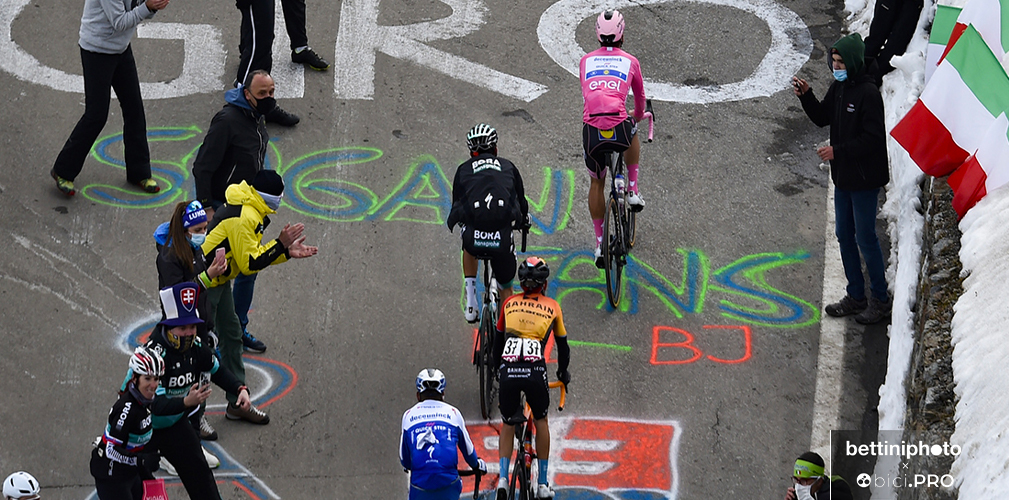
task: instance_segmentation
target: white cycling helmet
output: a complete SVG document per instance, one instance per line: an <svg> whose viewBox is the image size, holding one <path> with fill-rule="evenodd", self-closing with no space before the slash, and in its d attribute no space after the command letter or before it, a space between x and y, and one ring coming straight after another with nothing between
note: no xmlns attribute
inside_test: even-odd
<svg viewBox="0 0 1009 500"><path fill-rule="evenodd" d="M496 129L486 124L482 123L473 127L467 134L467 143L468 147L471 152L484 151L488 151L497 147L498 135Z"/></svg>
<svg viewBox="0 0 1009 500"><path fill-rule="evenodd" d="M165 371L165 364L161 356L155 351L144 346L141 346L136 348L129 362L129 367L135 375L145 375L161 377Z"/></svg>
<svg viewBox="0 0 1009 500"><path fill-rule="evenodd" d="M3 493L6 499L10 500L29 499L38 498L40 490L39 483L33 476L21 470L10 475L4 480L3 487Z"/></svg>
<svg viewBox="0 0 1009 500"><path fill-rule="evenodd" d="M446 385L446 380L444 374L440 370L432 368L421 370L416 379L417 392L423 392L432 389L443 395Z"/></svg>
<svg viewBox="0 0 1009 500"><path fill-rule="evenodd" d="M612 43L621 41L625 25L623 17L617 10L607 10L600 14L596 21L596 32L598 41L602 43L605 42Z"/></svg>

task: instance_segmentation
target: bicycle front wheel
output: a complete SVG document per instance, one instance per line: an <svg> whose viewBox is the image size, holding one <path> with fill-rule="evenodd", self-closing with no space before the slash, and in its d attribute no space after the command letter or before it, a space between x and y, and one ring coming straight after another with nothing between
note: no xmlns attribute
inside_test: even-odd
<svg viewBox="0 0 1009 500"><path fill-rule="evenodd" d="M636 217L637 213L631 210L627 210L625 214L625 224L626 246L628 253L634 247L636 234Z"/></svg>
<svg viewBox="0 0 1009 500"><path fill-rule="evenodd" d="M479 360L480 396L481 412L484 419L490 419L492 414L497 390L497 385L494 366L492 366L493 348L494 323L491 312L485 307L483 311L478 332L479 352Z"/></svg>
<svg viewBox="0 0 1009 500"><path fill-rule="evenodd" d="M605 264L604 271L606 284L607 298L612 307L617 308L620 302L622 286L622 271L625 261L625 221L623 211L616 199L611 197L604 216L603 239L602 252Z"/></svg>

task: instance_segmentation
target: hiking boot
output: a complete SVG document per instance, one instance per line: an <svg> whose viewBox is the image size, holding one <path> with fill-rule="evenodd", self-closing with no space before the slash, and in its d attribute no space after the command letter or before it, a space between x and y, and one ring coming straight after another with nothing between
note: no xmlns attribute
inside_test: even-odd
<svg viewBox="0 0 1009 500"><path fill-rule="evenodd" d="M554 496L554 491L549 485L545 484L539 484L537 488L535 497L540 500L547 499L552 499Z"/></svg>
<svg viewBox="0 0 1009 500"><path fill-rule="evenodd" d="M873 297L869 297L868 306L861 312L855 316L855 321L861 324L866 325L875 324L889 317L892 307L892 299L888 298L886 302L879 301Z"/></svg>
<svg viewBox="0 0 1009 500"><path fill-rule="evenodd" d="M825 311L829 316L836 317L841 317L859 313L867 308L867 300L863 298L859 300L853 298L848 294L839 301L826 306Z"/></svg>
<svg viewBox="0 0 1009 500"><path fill-rule="evenodd" d="M168 474L174 476L179 476L175 468L163 455L160 459L160 469L164 471Z"/></svg>
<svg viewBox="0 0 1009 500"><path fill-rule="evenodd" d="M297 51L292 51L291 59L294 63L303 64L317 71L325 71L330 67L330 63L320 56L309 47L306 47L299 52Z"/></svg>
<svg viewBox="0 0 1009 500"><path fill-rule="evenodd" d="M157 182L152 178L148 178L143 180L135 182L131 181L130 183L139 187L146 192L151 194L158 193L161 189Z"/></svg>
<svg viewBox="0 0 1009 500"><path fill-rule="evenodd" d="M226 418L230 420L244 420L248 422L260 425L264 425L268 424L270 420L268 415L253 405L251 406L249 410L244 410L239 407L229 403L226 410Z"/></svg>
<svg viewBox="0 0 1009 500"><path fill-rule="evenodd" d="M217 457L206 449L206 448L201 446L202 451L210 469L215 469L219 467L221 463L218 457Z"/></svg>
<svg viewBox="0 0 1009 500"><path fill-rule="evenodd" d="M596 267L600 269L605 269L606 263L601 251L601 246L596 246L594 253L594 262Z"/></svg>
<svg viewBox="0 0 1009 500"><path fill-rule="evenodd" d="M247 331L243 331L242 340L244 349L250 352L257 353L263 353L267 348L265 344Z"/></svg>
<svg viewBox="0 0 1009 500"><path fill-rule="evenodd" d="M640 194L633 191L627 192L627 200L629 207L632 212L639 212L643 210L645 206L645 201L641 198Z"/></svg>
<svg viewBox="0 0 1009 500"><path fill-rule="evenodd" d="M289 127L293 126L300 122L300 117L288 112L277 106L264 117L267 123L275 123L282 126Z"/></svg>
<svg viewBox="0 0 1009 500"><path fill-rule="evenodd" d="M200 418L199 427L199 433L200 439L209 441L213 441L218 439L218 435L216 431L209 423L205 414Z"/></svg>
<svg viewBox="0 0 1009 500"><path fill-rule="evenodd" d="M58 190L68 197L72 197L76 192L72 181L59 177L53 168L50 173L52 177L56 182Z"/></svg>

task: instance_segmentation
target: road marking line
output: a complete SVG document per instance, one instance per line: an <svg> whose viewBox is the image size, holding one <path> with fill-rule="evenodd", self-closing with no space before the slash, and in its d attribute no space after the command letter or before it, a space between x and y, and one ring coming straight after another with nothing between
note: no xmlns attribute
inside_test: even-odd
<svg viewBox="0 0 1009 500"><path fill-rule="evenodd" d="M825 314L820 321L820 336L813 410L810 449L823 457L828 470L830 470L830 430L838 428L840 421L840 397L846 320L830 319ZM827 294L845 289L846 281L840 259L839 246L834 229L836 216L834 209L834 188L831 182L827 197L824 259L823 302L827 302Z"/></svg>

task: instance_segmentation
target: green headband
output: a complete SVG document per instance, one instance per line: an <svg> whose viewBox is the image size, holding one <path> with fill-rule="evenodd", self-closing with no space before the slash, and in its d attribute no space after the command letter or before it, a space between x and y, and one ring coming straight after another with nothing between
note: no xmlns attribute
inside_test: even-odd
<svg viewBox="0 0 1009 500"><path fill-rule="evenodd" d="M802 479L823 477L824 473L824 469L823 467L807 461L799 459L795 461L794 472L794 476Z"/></svg>

